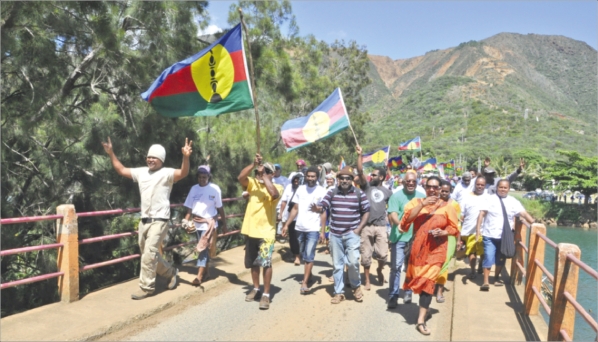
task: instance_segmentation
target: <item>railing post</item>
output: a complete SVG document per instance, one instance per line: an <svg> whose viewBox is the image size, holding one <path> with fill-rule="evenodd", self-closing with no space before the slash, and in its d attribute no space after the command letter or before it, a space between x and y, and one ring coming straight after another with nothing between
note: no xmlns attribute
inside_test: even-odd
<svg viewBox="0 0 598 342"><path fill-rule="evenodd" d="M525 244L527 240L527 228L517 216L514 223L515 231L516 255L511 261L510 282L514 286L517 282L517 285L521 284L522 280L522 275L519 269L516 264L518 260L521 264L521 265L525 266L524 259L524 251L522 247L518 244L518 241L522 241Z"/></svg>
<svg viewBox="0 0 598 342"><path fill-rule="evenodd" d="M78 233L78 227L77 216L74 205L68 204L57 206L57 214L63 215L63 219L56 220L56 237L58 243L63 243L64 247L58 249L57 264L58 271L64 272L64 276L58 277L58 290L60 295L61 301L69 303L79 300L79 265L78 260L79 256Z"/></svg>
<svg viewBox="0 0 598 342"><path fill-rule="evenodd" d="M526 315L537 315L539 312L539 307L540 301L532 290L532 286L534 286L540 291L542 287L542 270L536 265L534 260L537 259L542 264L544 264L545 252L545 241L537 236L537 232L546 236L546 227L542 224L532 224L530 236L530 242L528 248L528 263L526 271L527 275L524 298L525 312Z"/></svg>
<svg viewBox="0 0 598 342"><path fill-rule="evenodd" d="M548 341L563 340L560 334L560 330L564 329L572 340L574 337L574 326L576 310L568 301L564 295L565 291L569 292L573 298L576 298L579 270L578 266L571 262L567 258L567 254L571 254L581 260L581 251L577 245L565 243L558 243L555 255L555 266L553 290L553 298L549 322Z"/></svg>

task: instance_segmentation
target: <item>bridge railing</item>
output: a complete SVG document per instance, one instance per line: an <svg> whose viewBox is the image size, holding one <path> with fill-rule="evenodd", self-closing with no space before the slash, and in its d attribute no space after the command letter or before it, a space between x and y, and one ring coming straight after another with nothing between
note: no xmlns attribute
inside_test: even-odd
<svg viewBox="0 0 598 342"><path fill-rule="evenodd" d="M515 239L517 246L517 253L511 264L511 284L522 284L524 278L524 310L526 315L538 315L540 303L549 316L547 341L559 340L572 341L574 334L576 311L592 327L594 331L598 333L598 324L576 300L579 274L580 269L586 272L598 281L598 272L580 260L581 256L581 251L577 245L566 243L555 243L546 236L546 227L542 224L532 224L531 227L517 218L515 222ZM554 270L552 274L544 265L545 251L546 245L555 249ZM549 305L542 293L542 278L543 274L552 284L552 289L543 289L552 300ZM525 242L529 231L529 245Z"/></svg>
<svg viewBox="0 0 598 342"><path fill-rule="evenodd" d="M76 213L74 205L59 205L57 209L57 214L42 216L0 219L0 225L7 225L52 220L56 220L56 243L44 244L37 246L23 247L0 251L0 257L22 253L52 249L58 249L57 262L58 272L51 273L2 283L0 289L4 289L54 278L58 278L58 290L62 302L71 302L79 300L79 273L92 269L120 263L139 258L141 254L134 254L110 260L82 266L79 265L79 246L99 242L138 235L136 231L100 236L78 240L78 218L85 217L94 217L134 213L140 212L140 208L132 208ZM161 250L166 251L197 242L192 240L187 242L166 247ZM219 238L239 234L239 229L216 236ZM240 198L225 198L221 202L228 203L244 199ZM226 218L241 217L245 214L228 214ZM172 204L170 208L182 207L184 204ZM177 227L181 225L173 225Z"/></svg>

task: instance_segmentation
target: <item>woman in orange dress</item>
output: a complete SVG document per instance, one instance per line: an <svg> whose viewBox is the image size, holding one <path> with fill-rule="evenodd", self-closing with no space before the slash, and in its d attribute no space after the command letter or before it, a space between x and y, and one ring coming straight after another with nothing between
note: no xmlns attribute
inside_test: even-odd
<svg viewBox="0 0 598 342"><path fill-rule="evenodd" d="M412 222L414 235L405 282L403 286L404 290L411 290L420 296L419 301L420 308L416 328L421 333L425 335L431 335L425 323L426 317L433 295L436 281L439 276L447 255L447 235L458 236L458 218L454 207L439 198L441 179L433 175L426 181L426 198L413 199L405 206L403 218L400 223L400 232L406 232Z"/></svg>

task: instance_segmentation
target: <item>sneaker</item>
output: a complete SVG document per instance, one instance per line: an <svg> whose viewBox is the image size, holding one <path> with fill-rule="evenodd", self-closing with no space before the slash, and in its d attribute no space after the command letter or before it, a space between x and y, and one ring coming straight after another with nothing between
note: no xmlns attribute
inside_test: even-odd
<svg viewBox="0 0 598 342"><path fill-rule="evenodd" d="M408 291L410 292L405 292L404 296L403 300L404 298L404 304L410 304L412 301L412 292Z"/></svg>
<svg viewBox="0 0 598 342"><path fill-rule="evenodd" d="M246 295L245 301L250 302L255 300L259 293L259 290L253 289Z"/></svg>
<svg viewBox="0 0 598 342"><path fill-rule="evenodd" d="M270 301L269 296L262 295L259 306L259 309L264 310L265 310L269 309Z"/></svg>
<svg viewBox="0 0 598 342"><path fill-rule="evenodd" d="M398 297L396 296L394 296L389 299L387 306L388 309L395 309L398 305Z"/></svg>
<svg viewBox="0 0 598 342"><path fill-rule="evenodd" d="M139 289L141 290L139 290L131 295L131 298L134 300L139 300L144 299L154 294L154 291L149 292Z"/></svg>
<svg viewBox="0 0 598 342"><path fill-rule="evenodd" d="M171 290L175 288L177 284L178 280L178 270L176 267L175 270L174 274L171 278L168 284L168 289Z"/></svg>

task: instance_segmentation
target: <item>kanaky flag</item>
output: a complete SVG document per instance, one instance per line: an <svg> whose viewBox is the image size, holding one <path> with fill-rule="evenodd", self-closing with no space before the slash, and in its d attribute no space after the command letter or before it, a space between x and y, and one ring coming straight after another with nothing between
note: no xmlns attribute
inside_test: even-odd
<svg viewBox="0 0 598 342"><path fill-rule="evenodd" d="M346 164L343 157L341 155L341 162L339 164L339 171L346 167Z"/></svg>
<svg viewBox="0 0 598 342"><path fill-rule="evenodd" d="M389 146L382 148L378 149L370 153L362 155L362 162L364 167L372 167L383 166L387 164L388 154L389 150Z"/></svg>
<svg viewBox="0 0 598 342"><path fill-rule="evenodd" d="M399 157L394 157L389 159L388 162L388 168L391 170L400 170L401 166L403 166L402 156L397 156Z"/></svg>
<svg viewBox="0 0 598 342"><path fill-rule="evenodd" d="M398 149L400 151L414 151L421 150L421 143L420 138L418 135L417 137L408 141L401 143Z"/></svg>
<svg viewBox="0 0 598 342"><path fill-rule="evenodd" d="M141 95L144 100L149 102L155 110L165 117L200 116L211 116L238 111L254 107L250 83L246 66L244 48L242 38L241 23L208 47L196 54L182 61L176 63L163 71L159 78L155 80L148 90Z"/></svg>
<svg viewBox="0 0 598 342"><path fill-rule="evenodd" d="M431 158L423 162L419 165L418 170L422 170L427 171L435 169L437 163L436 158Z"/></svg>
<svg viewBox="0 0 598 342"><path fill-rule="evenodd" d="M329 137L341 131L349 126L349 120L347 111L345 107L340 89L338 88L313 111L307 116L286 121L281 128L281 136L288 152L295 149L312 143L318 140Z"/></svg>

